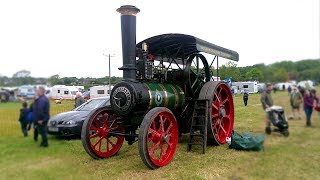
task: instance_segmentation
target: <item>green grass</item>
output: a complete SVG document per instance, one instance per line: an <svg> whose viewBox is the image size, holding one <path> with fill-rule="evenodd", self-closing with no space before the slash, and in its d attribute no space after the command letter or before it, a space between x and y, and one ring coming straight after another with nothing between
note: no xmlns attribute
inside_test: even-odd
<svg viewBox="0 0 320 180"><path fill-rule="evenodd" d="M320 179L320 116L314 111L313 116L314 128L305 128L305 120L296 120L290 121L290 136L286 138L275 133L266 137L264 152L248 152L229 149L227 145L215 147L208 147L205 155L200 154L200 151L190 153L186 152L187 135L183 136L179 143L177 151L171 163L165 167L155 170L148 170L141 160L138 153L137 144L130 146L125 143L117 155L108 159L94 160L87 155L83 148L80 140L63 140L50 136L49 142L50 146L46 149L39 148L39 143L33 142L32 137L23 138L17 118L20 103L9 103L0 105L0 179L218 179ZM250 95L248 107L243 107L242 96L235 97L235 111L236 117L234 129L240 132L252 132L259 134L264 132L265 124L265 115L259 102L260 95ZM287 115L289 114L289 96L284 92L278 92L273 95L276 104L285 107ZM66 102L61 105L51 104L52 115L72 108L72 102Z"/></svg>

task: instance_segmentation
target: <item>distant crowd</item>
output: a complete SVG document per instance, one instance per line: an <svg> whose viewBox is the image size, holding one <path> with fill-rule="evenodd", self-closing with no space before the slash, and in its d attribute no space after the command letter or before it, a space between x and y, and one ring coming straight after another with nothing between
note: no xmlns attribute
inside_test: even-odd
<svg viewBox="0 0 320 180"><path fill-rule="evenodd" d="M311 118L313 110L319 111L319 98L316 94L316 90L314 89L307 89L302 87L290 86L286 89L288 90L288 94L290 97L291 113L288 120L292 120L296 118L295 113L297 113L297 118L301 121L302 117L300 109L302 104L306 117L306 127L312 127ZM263 109L266 110L274 105L271 93L274 90L272 85L271 84L267 84L266 90L261 95L261 101ZM270 116L267 116L266 121L266 133L270 135L271 129L271 123Z"/></svg>
<svg viewBox="0 0 320 180"><path fill-rule="evenodd" d="M48 147L47 128L47 124L49 120L50 116L50 104L49 99L45 96L45 92L46 92L45 88L40 86L37 90L36 93L37 94L36 98L34 98L33 102L28 106L27 102L23 102L20 111L19 121L21 125L21 129L24 136L25 137L29 136L28 135L28 130L33 129L34 131L34 141L38 141L38 134L42 135L41 136L41 140L40 147ZM80 92L77 92L75 100L75 107L77 107L84 103L85 103L85 101Z"/></svg>

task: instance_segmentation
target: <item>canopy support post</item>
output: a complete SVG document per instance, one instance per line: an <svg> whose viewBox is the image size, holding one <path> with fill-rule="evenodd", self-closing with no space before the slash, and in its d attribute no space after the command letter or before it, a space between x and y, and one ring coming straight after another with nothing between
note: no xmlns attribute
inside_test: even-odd
<svg viewBox="0 0 320 180"><path fill-rule="evenodd" d="M216 56L217 58L217 80L219 77L219 67L218 64L219 66L218 60L218 56ZM221 82L221 79L220 80Z"/></svg>

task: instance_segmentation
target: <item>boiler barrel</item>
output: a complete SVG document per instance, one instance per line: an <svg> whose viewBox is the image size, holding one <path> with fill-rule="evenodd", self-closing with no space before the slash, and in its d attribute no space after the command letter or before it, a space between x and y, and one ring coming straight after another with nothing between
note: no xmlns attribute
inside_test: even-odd
<svg viewBox="0 0 320 180"><path fill-rule="evenodd" d="M149 110L155 107L166 107L173 111L178 108L183 106L185 103L185 94L181 87L173 84L146 83L136 82L131 82L123 81L117 84L116 84L111 93L111 104L112 108L116 114L121 115L128 115L136 113L144 113Z"/></svg>
<svg viewBox="0 0 320 180"><path fill-rule="evenodd" d="M149 83L144 85L148 88L149 98L149 109L155 107L166 107L172 110L176 109L177 107L181 107L185 102L185 96L183 91L179 86L171 84L170 84Z"/></svg>

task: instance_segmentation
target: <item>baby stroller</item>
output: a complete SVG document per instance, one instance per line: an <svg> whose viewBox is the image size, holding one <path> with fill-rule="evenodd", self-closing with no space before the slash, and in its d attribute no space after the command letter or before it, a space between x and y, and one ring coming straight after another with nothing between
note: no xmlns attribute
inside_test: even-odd
<svg viewBox="0 0 320 180"><path fill-rule="evenodd" d="M288 129L289 127L287 119L285 115L284 110L281 106L274 106L267 108L266 111L270 121L275 127L277 128L273 130L276 132L278 132L286 137L289 136L289 132ZM269 134L272 132L270 127L267 127L266 129L266 133Z"/></svg>

